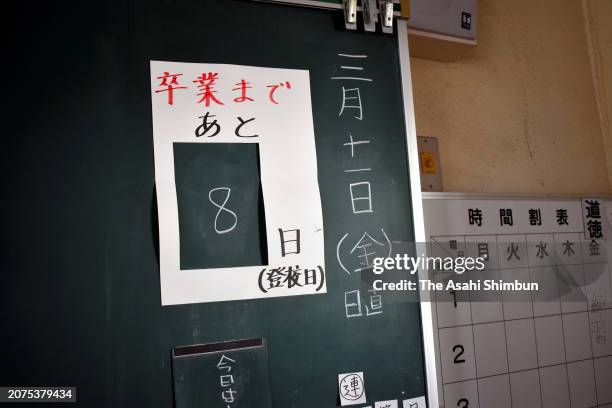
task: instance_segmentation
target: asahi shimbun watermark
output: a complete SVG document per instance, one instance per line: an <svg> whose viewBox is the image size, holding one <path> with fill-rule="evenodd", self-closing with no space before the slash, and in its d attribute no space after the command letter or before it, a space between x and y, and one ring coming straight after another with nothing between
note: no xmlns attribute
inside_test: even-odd
<svg viewBox="0 0 612 408"><path fill-rule="evenodd" d="M467 279L463 277L459 279L449 278L440 283L430 279L419 279L418 281L406 279L390 282L386 282L382 279L374 279L372 283L374 291L402 291L406 290L413 291L417 290L428 291L539 291L539 282L523 282L517 279L510 281L505 281L501 279ZM453 257L449 256L445 257L435 256L430 257L423 254L415 257L404 254L398 254L393 257L378 257L373 259L372 270L373 274L380 275L387 270L406 271L413 275L420 269L431 271L438 271L453 272L460 276L467 272L474 271L483 271L487 266L488 256L482 256L473 257L467 256Z"/></svg>
<svg viewBox="0 0 612 408"><path fill-rule="evenodd" d="M597 241L597 248L592 241L578 242L571 246L563 242L546 241L543 236L535 241L512 242L494 241L465 242L455 241L453 237L427 242L393 242L392 248L379 246L377 242L354 248L352 264L342 258L348 275L359 275L362 291L382 296L387 303L402 302L507 302L600 302L591 289L607 273L608 265L605 241Z"/></svg>

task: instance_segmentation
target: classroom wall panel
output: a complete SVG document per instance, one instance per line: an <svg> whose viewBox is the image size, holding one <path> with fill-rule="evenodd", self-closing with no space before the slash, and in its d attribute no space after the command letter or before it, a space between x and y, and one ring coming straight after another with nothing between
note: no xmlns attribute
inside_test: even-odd
<svg viewBox="0 0 612 408"><path fill-rule="evenodd" d="M444 191L463 192L549 194L569 196L612 194L611 142L603 143L581 2L570 0L555 1L551 0L539 1L479 0L479 45L467 50L457 62L439 62L411 58L414 89L417 135L439 138ZM604 81L610 99L612 39L605 27L612 17L610 2L599 1L593 13L599 23L598 34ZM609 118L612 103L607 102Z"/></svg>

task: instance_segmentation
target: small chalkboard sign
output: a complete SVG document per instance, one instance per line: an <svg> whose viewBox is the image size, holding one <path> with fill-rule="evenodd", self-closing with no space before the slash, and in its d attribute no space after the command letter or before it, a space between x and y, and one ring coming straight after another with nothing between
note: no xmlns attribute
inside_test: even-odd
<svg viewBox="0 0 612 408"><path fill-rule="evenodd" d="M173 373L176 408L215 407L230 406L234 408L252 407L265 408L271 407L271 400L268 377L268 356L264 339L260 338L240 340L179 347L173 349Z"/></svg>

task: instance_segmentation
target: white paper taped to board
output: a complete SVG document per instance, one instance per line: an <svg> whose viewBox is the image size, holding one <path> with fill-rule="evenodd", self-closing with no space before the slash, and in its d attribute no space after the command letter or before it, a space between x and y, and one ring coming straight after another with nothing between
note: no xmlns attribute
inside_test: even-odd
<svg viewBox="0 0 612 408"><path fill-rule="evenodd" d="M348 373L338 374L338 386L341 406L346 406L366 403L367 401L365 389L364 372L354 372L352 373Z"/></svg>
<svg viewBox="0 0 612 408"><path fill-rule="evenodd" d="M156 183L159 219L161 299L164 305L326 293L322 212L317 175L317 165L308 71L219 64L205 64L151 61L151 89ZM257 144L259 155L259 169L265 216L267 265L229 266L181 268L181 234L175 163L176 146L183 143L212 144ZM210 206L210 214L217 214L202 227L202 237L223 234L223 239L230 240L240 225L241 215L232 209L232 199L241 193L223 183L209 188L208 199L201 202L201 206ZM201 174L203 181L208 174Z"/></svg>
<svg viewBox="0 0 612 408"><path fill-rule="evenodd" d="M424 396L420 396L420 397L408 399L403 400L403 404L402 408L427 408L426 401Z"/></svg>
<svg viewBox="0 0 612 408"><path fill-rule="evenodd" d="M398 408L398 405L397 400L387 400L385 401L379 401L375 402L374 408Z"/></svg>

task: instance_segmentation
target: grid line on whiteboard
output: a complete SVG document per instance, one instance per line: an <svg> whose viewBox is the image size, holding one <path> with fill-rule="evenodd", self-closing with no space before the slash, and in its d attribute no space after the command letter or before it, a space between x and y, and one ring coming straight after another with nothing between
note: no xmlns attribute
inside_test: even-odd
<svg viewBox="0 0 612 408"><path fill-rule="evenodd" d="M461 324L450 326L445 326L439 327L442 329L460 327L484 325L491 323L500 323L517 321L533 319L531 318L509 318L511 319L495 320L485 322L481 322L465 324ZM562 315L577 315L587 313L584 311L571 311L562 313ZM542 314L537 317L544 317L557 316L560 314ZM597 310L606 311L612 310L612 306L608 307L605 307Z"/></svg>
<svg viewBox="0 0 612 408"><path fill-rule="evenodd" d="M467 370L474 375L449 376L445 364L441 365L442 386L447 406L454 406L447 398L447 387L453 385L475 383L475 397L482 408L481 380L499 377L506 385L511 407L518 406L514 399L512 375L531 372L537 373L540 406L546 406L542 381L543 370L552 369L563 371L563 388L567 388L568 405L575 406L573 397L582 398L571 393L576 385L571 383L573 375L569 368L590 367L590 376L593 380L591 385L594 391L594 403L583 406L604 406L612 401L602 401L598 392L596 361L604 361L612 357L612 352L594 352L594 348L599 340L593 328L594 321L598 318L606 324L608 316L612 316L612 281L608 266L602 275L604 287L597 286L594 294L588 293L587 274L592 272L599 264L602 268L608 264L601 260L590 262L584 251L586 247L578 232L563 232L565 233L456 235L431 237L431 245L439 244L444 239L458 239L464 246L469 238L495 236L495 250L501 251L499 243L511 243L503 239L522 237L526 249L534 236L553 236L552 249L563 240L573 235L580 260L573 262L560 261L561 257L546 265L533 265L526 251L526 264L518 266L504 265L499 261L497 265L487 268L487 272L515 271L525 273L530 281L534 282L535 272L539 267L543 272L556 267L571 267L572 272L582 277L584 284L579 287L586 295L583 309L573 310L562 297L563 291L557 285L555 298L550 303L554 306L542 305L542 300L535 299L533 295L526 296L523 303L529 303L529 312L526 316L511 318L506 312L506 303L503 296L499 296L498 302L501 308L501 318L479 321L474 316L474 300L469 293L462 302L455 301L455 310L457 303L466 303L469 307L464 311L465 317L455 320L441 317L443 313L437 293L435 298L436 304L436 317L439 354L444 355L443 333L451 330L465 328L471 330L471 337L474 363L473 370ZM503 323L505 370L491 374L481 372L478 362L479 347L475 327L485 327ZM511 368L508 322L529 322L534 336L535 365L520 369ZM584 345L588 350L586 358L574 358L567 355L571 345L566 333L573 328L565 319L569 321L585 320L588 341ZM540 351L541 346L546 346L546 336L540 336L551 322L555 324L559 334L558 342L560 346L556 362L548 361L550 352L547 347ZM592 270L587 272L584 265L591 265ZM607 341L604 334L603 345ZM608 324L612 329L612 321Z"/></svg>
<svg viewBox="0 0 612 408"><path fill-rule="evenodd" d="M522 373L535 370L533 368L529 368L527 369L517 370L508 372L491 375L479 377L470 378L449 382L444 383L444 385L455 384L467 381L475 380L479 379L483 379L502 376L510 374ZM597 359L612 357L612 353L608 355L605 355L600 357L594 358L587 358L580 360L572 361L572 363L579 363L596 360ZM537 369L542 368L546 368L566 366L567 364L566 362L554 364L537 367Z"/></svg>

